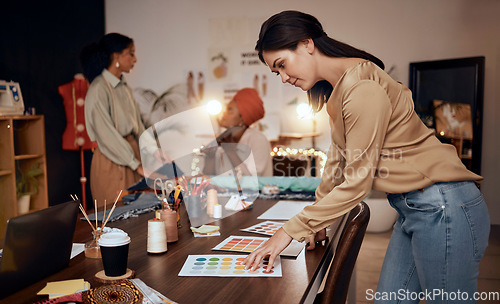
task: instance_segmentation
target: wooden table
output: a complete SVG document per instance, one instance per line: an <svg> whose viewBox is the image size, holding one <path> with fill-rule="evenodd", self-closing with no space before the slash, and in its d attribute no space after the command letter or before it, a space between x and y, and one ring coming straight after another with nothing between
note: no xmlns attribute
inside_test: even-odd
<svg viewBox="0 0 500 304"><path fill-rule="evenodd" d="M324 257L328 243L318 245L314 251L303 250L296 258L282 258L282 268L283 276L279 278L266 277L254 278L204 277L179 277L178 274L189 254L226 254L226 252L210 250L229 235L255 236L259 235L239 231L240 229L262 222L256 218L274 204L277 200L266 200L258 199L251 210L241 211L212 223L220 226L221 237L195 238L189 228L189 222L183 207L181 211L181 220L182 226L179 230L179 241L168 244L168 252L161 254L147 254L147 221L155 216L152 212L135 217L110 223L106 226L120 228L127 232L131 238L128 262L128 267L136 272L136 277L174 301L183 303L309 303L313 301L327 267ZM4 299L1 303L31 303L47 299L36 295L48 282L71 279L83 278L94 287L101 285L94 277L96 273L102 270L102 260L86 258L83 253L71 260L67 268ZM74 238L74 242L84 243L90 240L91 229L87 222L78 220Z"/></svg>

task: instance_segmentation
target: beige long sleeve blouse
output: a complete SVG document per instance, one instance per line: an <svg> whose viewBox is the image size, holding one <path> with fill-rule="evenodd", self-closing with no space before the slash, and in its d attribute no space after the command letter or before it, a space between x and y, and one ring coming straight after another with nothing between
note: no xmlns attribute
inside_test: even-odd
<svg viewBox="0 0 500 304"><path fill-rule="evenodd" d="M104 69L101 75L97 76L92 82L87 93L85 103L85 118L87 130L90 139L97 142L99 150L108 158L115 163L119 165L127 166L134 170L140 165L140 161L135 157L132 148L124 138L126 136L132 134L138 138L145 129L137 106L131 92L123 76L120 80L106 69Z"/></svg>
<svg viewBox="0 0 500 304"><path fill-rule="evenodd" d="M289 220L283 227L287 234L297 240L302 241L308 236L328 226L338 218L352 209L368 195L372 189L389 193L404 193L423 188L438 182L469 180L480 182L483 178L466 169L452 145L443 144L435 137L434 132L426 127L415 113L411 92L406 86L394 80L380 68L371 62L365 61L346 70L334 88L326 106L330 121L332 143L328 152L328 158L320 184L316 191L316 202Z"/></svg>

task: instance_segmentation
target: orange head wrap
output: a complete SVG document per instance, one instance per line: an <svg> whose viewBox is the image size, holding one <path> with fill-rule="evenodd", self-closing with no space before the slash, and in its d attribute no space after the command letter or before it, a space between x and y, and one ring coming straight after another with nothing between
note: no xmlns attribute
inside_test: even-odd
<svg viewBox="0 0 500 304"><path fill-rule="evenodd" d="M265 112L263 102L259 96L258 92L252 88L245 88L240 90L234 95L233 100L235 100L239 111L244 123L248 126L252 125L255 122L264 117Z"/></svg>

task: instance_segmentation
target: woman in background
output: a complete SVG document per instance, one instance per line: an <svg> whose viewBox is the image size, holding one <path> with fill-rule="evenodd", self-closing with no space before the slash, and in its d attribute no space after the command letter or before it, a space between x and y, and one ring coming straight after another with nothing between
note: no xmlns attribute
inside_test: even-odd
<svg viewBox="0 0 500 304"><path fill-rule="evenodd" d="M223 148L210 148L203 150L206 155L205 160L204 174L217 175L229 171L233 167L239 169L243 175L272 176L273 172L271 154L271 148L270 143L266 136L255 128L249 127L253 124L264 117L265 113L263 102L256 90L252 88L243 88L238 91L226 106L226 108L218 122L221 127L227 130L217 137L217 144ZM245 161L251 150L255 164L255 170L246 165L254 165L251 163L245 163Z"/></svg>
<svg viewBox="0 0 500 304"><path fill-rule="evenodd" d="M111 33L102 37L97 43L93 43L85 47L82 51L81 58L85 76L91 83L86 96L85 105L85 117L88 135L90 139L97 142L97 147L94 153L91 165L90 180L92 196L96 199L99 205L103 205L105 200L109 203L115 201L120 190L123 190L139 181L144 174L141 164L138 143L138 138L145 128L141 119L139 110L133 97L131 89L126 82L123 73L129 73L137 62L133 39L117 33Z"/></svg>
<svg viewBox="0 0 500 304"><path fill-rule="evenodd" d="M308 241L313 249L315 235L361 202L373 189L386 192L389 202L399 213L386 254L377 289L378 295L405 294L438 291L456 297L458 293L467 294L470 299L452 303L476 303L471 299L477 290L478 267L487 245L490 226L487 206L476 184L481 181L481 177L467 170L459 158L454 147L441 143L416 115L410 90L383 71L384 65L381 60L366 52L330 38L314 16L295 11L284 11L271 17L262 25L256 48L262 61L285 82L307 91L311 106L318 111L325 105L330 118L332 143L320 185L316 191L316 202L292 218L261 247L249 255L244 262L247 268L255 269L264 256L269 256L269 271L276 257L293 240ZM375 297L375 303L418 303L419 299L401 298L384 299ZM449 303L445 296L427 299L427 303Z"/></svg>

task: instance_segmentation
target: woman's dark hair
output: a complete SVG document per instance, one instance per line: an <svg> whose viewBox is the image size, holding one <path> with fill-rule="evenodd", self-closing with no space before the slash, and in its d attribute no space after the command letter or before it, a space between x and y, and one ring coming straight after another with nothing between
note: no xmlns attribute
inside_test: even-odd
<svg viewBox="0 0 500 304"><path fill-rule="evenodd" d="M111 55L116 52L120 53L125 49L129 47L133 44L133 39L118 33L109 33L101 38L98 42L92 43L84 47L80 55L81 64L83 68L83 72L88 81L92 82L96 77L102 73L103 69L107 68L111 63L112 59Z"/></svg>
<svg viewBox="0 0 500 304"><path fill-rule="evenodd" d="M255 49L258 53L260 59L264 64L263 51L273 51L285 49L295 51L299 42L309 38L312 39L317 49L324 54L331 57L350 57L367 59L384 69L384 65L382 61L373 55L344 43L328 37L319 21L313 16L302 12L289 10L281 12L272 16L262 24L258 40ZM330 96L333 89L332 85L325 80L318 82L307 92L310 104L315 111L319 111Z"/></svg>

